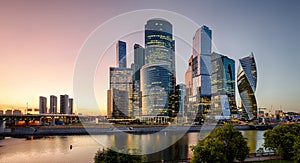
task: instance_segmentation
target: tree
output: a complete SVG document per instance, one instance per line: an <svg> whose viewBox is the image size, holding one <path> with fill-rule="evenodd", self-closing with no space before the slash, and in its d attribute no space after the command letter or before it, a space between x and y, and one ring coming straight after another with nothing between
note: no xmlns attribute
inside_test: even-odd
<svg viewBox="0 0 300 163"><path fill-rule="evenodd" d="M135 149L129 154L125 154L126 151L125 150L129 151L127 149L117 151L109 148L108 149L104 149L100 150L100 148L95 155L94 159L94 163L129 163L127 162L133 163L137 163L142 162L143 157L141 156L139 151Z"/></svg>
<svg viewBox="0 0 300 163"><path fill-rule="evenodd" d="M193 147L194 156L193 157L191 162L195 163L196 162L208 162L206 163L215 162L225 162L230 163L234 161L235 159L241 161L239 162L243 162L247 156L249 152L249 147L247 146L247 142L246 140L238 130L234 129L232 125L226 123L223 127L217 128L211 133L208 137L201 141L199 141L197 145Z"/></svg>
<svg viewBox="0 0 300 163"><path fill-rule="evenodd" d="M199 141L197 145L194 147L193 148L193 152L194 154L191 162L193 163L200 162L224 162L225 160L225 156L223 152L224 148L225 148L225 144L220 140L219 139L210 137L211 138L204 139L203 141Z"/></svg>
<svg viewBox="0 0 300 163"><path fill-rule="evenodd" d="M281 157L285 159L292 159L295 153L293 147L297 137L300 132L300 126L296 124L283 124L285 125L280 125L276 127L271 130L267 130L264 134L264 147L270 150L272 150L278 153Z"/></svg>
<svg viewBox="0 0 300 163"><path fill-rule="evenodd" d="M293 147L294 152L293 150L294 156L293 158L295 162L300 162L300 136L297 136L296 140Z"/></svg>

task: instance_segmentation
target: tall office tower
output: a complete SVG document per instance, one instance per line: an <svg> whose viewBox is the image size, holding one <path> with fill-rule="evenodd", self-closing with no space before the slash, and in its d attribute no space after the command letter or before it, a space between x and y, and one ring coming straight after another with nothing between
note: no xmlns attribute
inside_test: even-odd
<svg viewBox="0 0 300 163"><path fill-rule="evenodd" d="M108 115L111 112L113 118L127 118L132 116L132 106L131 102L132 94L132 89L133 81L132 83L133 70L129 68L118 68L110 67L110 85L107 96L108 96Z"/></svg>
<svg viewBox="0 0 300 163"><path fill-rule="evenodd" d="M231 59L226 56L213 52L212 55L212 72L211 76L212 84L212 103L211 110L214 111L215 115L216 116L223 119L230 119L230 115L237 116L237 110L235 96L235 60Z"/></svg>
<svg viewBox="0 0 300 163"><path fill-rule="evenodd" d="M176 101L175 99L176 108L178 111L178 117L182 117L186 115L186 98L187 92L186 85L184 84L178 84L175 89Z"/></svg>
<svg viewBox="0 0 300 163"><path fill-rule="evenodd" d="M73 114L73 98L69 98L69 102L68 109L69 107L68 111L68 114Z"/></svg>
<svg viewBox="0 0 300 163"><path fill-rule="evenodd" d="M145 26L145 64L164 64L168 65L168 69L172 74L175 81L175 49L175 40L173 40L172 29L172 24L167 21L163 19L155 18L156 19L152 19L148 20Z"/></svg>
<svg viewBox="0 0 300 163"><path fill-rule="evenodd" d="M142 102L142 109L143 115L150 115L154 116L159 115L172 116L175 114L174 101L171 100L174 98L176 80L175 65L175 42L172 35L172 24L165 20L156 18L148 20L145 26L145 64L141 70L141 80Z"/></svg>
<svg viewBox="0 0 300 163"><path fill-rule="evenodd" d="M120 39L116 45L116 50L117 66L120 68L124 68L128 67L125 65L127 64L126 59L126 42L120 41Z"/></svg>
<svg viewBox="0 0 300 163"><path fill-rule="evenodd" d="M202 25L196 32L193 38L193 44L192 57L189 61L189 67L187 72L190 72L190 69L192 69L192 85L191 94L188 94L188 103L191 108L191 112L195 112L197 120L199 120L205 117L210 108L211 96L211 63L212 31L207 27ZM187 86L188 88L191 86Z"/></svg>
<svg viewBox="0 0 300 163"><path fill-rule="evenodd" d="M141 67L145 65L145 58L144 49L141 45L137 44L134 44L134 66L132 67L134 72L134 80L139 81L140 81L140 71Z"/></svg>
<svg viewBox="0 0 300 163"><path fill-rule="evenodd" d="M47 112L47 98L42 96L40 96L39 99L39 114L46 114Z"/></svg>
<svg viewBox="0 0 300 163"><path fill-rule="evenodd" d="M141 98L140 79L140 70L143 65L144 67L145 61L144 49L141 45L137 44L134 44L134 64L132 65L133 73L133 89L132 102L133 116L136 117L140 117L141 115L141 106L142 108Z"/></svg>
<svg viewBox="0 0 300 163"><path fill-rule="evenodd" d="M69 104L68 106L69 100L69 96L65 94L66 95L60 95L60 114L69 114L68 109L69 111Z"/></svg>
<svg viewBox="0 0 300 163"><path fill-rule="evenodd" d="M192 115L195 115L192 110L192 101L196 101L197 100L193 100L192 92L193 90L193 82L192 73L193 75L192 67L192 63L193 57L192 55L189 59L188 63L188 67L186 72L185 75L186 94L186 103L187 111L186 113L189 120L189 121L193 121Z"/></svg>
<svg viewBox="0 0 300 163"><path fill-rule="evenodd" d="M244 115L246 119L252 120L257 118L257 104L255 94L257 82L257 71L256 64L253 53L250 54L250 55L239 60L240 64L238 71L237 82L239 92L241 99Z"/></svg>
<svg viewBox="0 0 300 163"><path fill-rule="evenodd" d="M57 97L53 95L51 95L50 98L50 108L49 113L52 114L57 114Z"/></svg>

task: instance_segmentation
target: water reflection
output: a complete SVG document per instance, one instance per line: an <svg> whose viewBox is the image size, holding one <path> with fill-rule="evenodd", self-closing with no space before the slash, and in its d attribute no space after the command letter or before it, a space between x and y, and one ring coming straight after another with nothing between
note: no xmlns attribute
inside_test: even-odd
<svg viewBox="0 0 300 163"><path fill-rule="evenodd" d="M194 142L190 144L189 143L189 134L186 134L174 144L168 148L165 149L159 152L154 153L146 156L146 161L148 162L166 160L185 160L188 158L188 154L190 150L190 146L193 144L195 144Z"/></svg>
<svg viewBox="0 0 300 163"><path fill-rule="evenodd" d="M247 142L248 140L248 145L250 148L250 153L255 153L259 148L263 147L264 140L263 139L263 135L265 131L255 130L249 130L245 131L241 131L243 136L247 138L248 139Z"/></svg>
<svg viewBox="0 0 300 163"><path fill-rule="evenodd" d="M148 155L146 155L146 161L177 160L184 159L192 157L192 152L190 147L197 144L199 137L199 133L188 133L179 139L179 135L174 132L163 132L154 136L149 134L139 135L126 134L126 135L119 134L113 135L99 135L91 137L92 136L54 136L31 140L12 138L7 138L3 140L0 140L0 162L93 162L93 158L98 149L102 149L104 144L110 146L116 146L119 148L133 148L137 147L144 153L149 153L149 151L154 151L160 149L160 152L156 152ZM263 143L263 135L264 131L242 131L242 133L248 140L248 144L251 153L255 152ZM163 147L175 141L176 143L166 148ZM70 150L70 145L72 145L72 150ZM100 139L102 143L98 143Z"/></svg>

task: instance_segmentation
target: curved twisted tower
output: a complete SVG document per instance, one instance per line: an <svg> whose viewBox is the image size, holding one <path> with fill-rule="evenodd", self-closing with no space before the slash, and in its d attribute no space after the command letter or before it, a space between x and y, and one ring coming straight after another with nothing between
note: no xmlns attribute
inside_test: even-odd
<svg viewBox="0 0 300 163"><path fill-rule="evenodd" d="M253 53L250 54L250 55L239 60L240 64L238 72L237 81L238 89L241 99L244 114L245 113L246 113L246 117L250 120L258 118L257 117L257 104L255 94L257 82L257 72L256 65Z"/></svg>

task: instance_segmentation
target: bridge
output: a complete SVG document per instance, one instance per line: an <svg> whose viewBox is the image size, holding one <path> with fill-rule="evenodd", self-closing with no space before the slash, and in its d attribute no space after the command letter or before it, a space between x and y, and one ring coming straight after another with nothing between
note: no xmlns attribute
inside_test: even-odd
<svg viewBox="0 0 300 163"><path fill-rule="evenodd" d="M89 122L104 121L107 119L103 116L87 116L71 114L30 114L26 115L0 115L0 133L3 133L7 127L26 126L47 125L53 126L58 124L58 125L75 123L82 122Z"/></svg>

